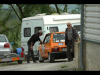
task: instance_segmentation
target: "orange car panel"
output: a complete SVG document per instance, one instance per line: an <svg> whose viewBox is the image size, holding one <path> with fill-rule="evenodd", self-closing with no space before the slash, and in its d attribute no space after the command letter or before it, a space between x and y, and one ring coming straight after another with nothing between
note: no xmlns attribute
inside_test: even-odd
<svg viewBox="0 0 100 75"><path fill-rule="evenodd" d="M49 33L45 35L51 34L50 38L50 42L48 43L43 44L39 46L39 50L42 56L42 57L47 58L48 58L48 52L52 52L52 48L59 48L59 51L62 51L62 48L66 48L65 43L64 42L54 43L53 40L53 34L59 33L66 34L63 32L58 32L54 33ZM63 43L63 45L59 45L59 43ZM45 40L46 36L45 37L43 41ZM43 50L44 47L44 52Z"/></svg>
<svg viewBox="0 0 100 75"><path fill-rule="evenodd" d="M43 57L47 58L48 56L48 51L51 49L50 44L50 43L46 44L45 44L44 48L45 54L45 56Z"/></svg>

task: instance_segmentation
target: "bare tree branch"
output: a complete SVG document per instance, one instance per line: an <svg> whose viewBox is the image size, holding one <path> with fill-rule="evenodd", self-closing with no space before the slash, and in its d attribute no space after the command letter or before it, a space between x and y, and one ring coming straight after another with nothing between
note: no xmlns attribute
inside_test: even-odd
<svg viewBox="0 0 100 75"><path fill-rule="evenodd" d="M50 4L48 4L49 13L52 14L52 12L50 8Z"/></svg>
<svg viewBox="0 0 100 75"><path fill-rule="evenodd" d="M58 14L59 13L60 14L57 4L55 4L55 6Z"/></svg>
<svg viewBox="0 0 100 75"><path fill-rule="evenodd" d="M21 18L20 18L14 8L11 4L9 4L12 8L17 16L21 22L22 22Z"/></svg>
<svg viewBox="0 0 100 75"><path fill-rule="evenodd" d="M67 4L65 4L65 10L67 13Z"/></svg>
<svg viewBox="0 0 100 75"><path fill-rule="evenodd" d="M16 4L20 11L22 18L24 18L24 15L21 8L20 8L19 4Z"/></svg>
<svg viewBox="0 0 100 75"><path fill-rule="evenodd" d="M64 13L64 11L67 12L67 5L66 3L63 11Z"/></svg>

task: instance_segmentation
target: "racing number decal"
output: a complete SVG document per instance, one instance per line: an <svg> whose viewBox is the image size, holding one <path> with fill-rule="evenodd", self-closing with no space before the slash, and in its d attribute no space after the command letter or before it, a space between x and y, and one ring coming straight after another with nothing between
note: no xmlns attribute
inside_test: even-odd
<svg viewBox="0 0 100 75"><path fill-rule="evenodd" d="M42 51L44 55L44 45L42 45Z"/></svg>

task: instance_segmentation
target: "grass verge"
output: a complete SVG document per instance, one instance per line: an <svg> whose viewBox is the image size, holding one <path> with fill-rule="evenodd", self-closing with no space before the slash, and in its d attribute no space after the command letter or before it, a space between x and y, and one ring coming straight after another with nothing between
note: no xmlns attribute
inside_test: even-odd
<svg viewBox="0 0 100 75"><path fill-rule="evenodd" d="M61 68L65 68L69 66L61 66Z"/></svg>

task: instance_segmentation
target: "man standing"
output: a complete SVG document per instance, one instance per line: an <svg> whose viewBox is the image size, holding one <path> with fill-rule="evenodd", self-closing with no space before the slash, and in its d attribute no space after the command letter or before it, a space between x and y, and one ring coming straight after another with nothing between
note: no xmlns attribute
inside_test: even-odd
<svg viewBox="0 0 100 75"><path fill-rule="evenodd" d="M36 41L40 41L43 45L44 43L40 40L39 35L40 37L43 33L42 30L39 30L38 33L32 35L30 39L29 39L27 43L28 47L28 52L27 59L27 63L30 63L30 51L31 53L31 54L33 62L37 62L36 61L34 57L33 47Z"/></svg>
<svg viewBox="0 0 100 75"><path fill-rule="evenodd" d="M78 33L76 29L72 27L72 24L71 23L67 23L67 27L65 31L65 45L67 45L67 53L68 61L73 61L72 55L71 54L70 50L71 48L73 53L74 51L74 41L75 43L78 37Z"/></svg>

